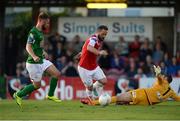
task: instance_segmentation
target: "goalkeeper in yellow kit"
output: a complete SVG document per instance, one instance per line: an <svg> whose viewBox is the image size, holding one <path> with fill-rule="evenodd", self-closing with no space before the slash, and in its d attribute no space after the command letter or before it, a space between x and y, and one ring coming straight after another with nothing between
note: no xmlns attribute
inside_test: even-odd
<svg viewBox="0 0 180 121"><path fill-rule="evenodd" d="M138 105L151 105L156 104L161 102L166 101L169 99L167 98L171 98L176 101L180 101L180 96L177 95L171 88L169 84L172 82L172 77L169 75L165 75L161 74L161 68L158 66L153 66L155 74L156 74L156 81L153 85L153 86L149 88L145 88L133 90L123 93L117 96L113 96L111 99L111 103L129 104ZM97 100L91 101L87 100L85 104L92 105L99 105L99 101Z"/></svg>

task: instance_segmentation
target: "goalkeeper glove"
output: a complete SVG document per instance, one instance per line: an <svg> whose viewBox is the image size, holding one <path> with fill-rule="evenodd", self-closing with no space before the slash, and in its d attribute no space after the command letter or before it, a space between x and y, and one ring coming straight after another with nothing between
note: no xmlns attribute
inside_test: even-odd
<svg viewBox="0 0 180 121"><path fill-rule="evenodd" d="M160 66L157 66L157 68L154 64L153 66L156 77L157 76L160 74L161 74L161 70Z"/></svg>

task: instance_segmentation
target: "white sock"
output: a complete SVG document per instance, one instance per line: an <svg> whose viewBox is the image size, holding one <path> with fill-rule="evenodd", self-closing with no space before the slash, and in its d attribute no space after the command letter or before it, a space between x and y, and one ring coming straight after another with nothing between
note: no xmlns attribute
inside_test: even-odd
<svg viewBox="0 0 180 121"><path fill-rule="evenodd" d="M101 83L97 81L93 84L93 89L95 89L98 94L99 97L103 92L103 88L105 86Z"/></svg>

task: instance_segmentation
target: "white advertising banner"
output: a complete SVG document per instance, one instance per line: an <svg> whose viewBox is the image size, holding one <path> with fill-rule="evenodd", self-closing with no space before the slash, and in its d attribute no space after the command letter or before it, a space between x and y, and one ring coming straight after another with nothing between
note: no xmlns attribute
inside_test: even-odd
<svg viewBox="0 0 180 121"><path fill-rule="evenodd" d="M148 88L152 86L155 81L155 78L141 78L139 81L139 87L142 88ZM179 95L180 95L180 78L173 78L173 80L170 85L173 90Z"/></svg>
<svg viewBox="0 0 180 121"><path fill-rule="evenodd" d="M126 18L114 17L110 18L106 17L60 17L58 20L58 32L63 35L66 36L70 42L75 35L79 35L83 40L86 40L88 37L89 36L95 32L97 27L100 25L107 25L109 29L109 32L106 38L107 41L118 41L119 36L124 36L126 41L132 41L135 35L140 35L141 39L148 37L151 41L153 36L152 29L152 18Z"/></svg>

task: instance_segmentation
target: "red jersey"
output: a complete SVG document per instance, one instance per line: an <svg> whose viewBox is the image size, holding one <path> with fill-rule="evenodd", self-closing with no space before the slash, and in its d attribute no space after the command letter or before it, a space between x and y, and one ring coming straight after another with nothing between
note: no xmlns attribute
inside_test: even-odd
<svg viewBox="0 0 180 121"><path fill-rule="evenodd" d="M97 35L92 35L91 37L87 39L84 45L83 44L82 52L80 60L79 65L80 66L83 68L87 69L88 70L93 70L98 66L97 61L97 55L96 55L93 53L87 50L87 46L90 45L97 49L99 49L102 43L98 38Z"/></svg>

